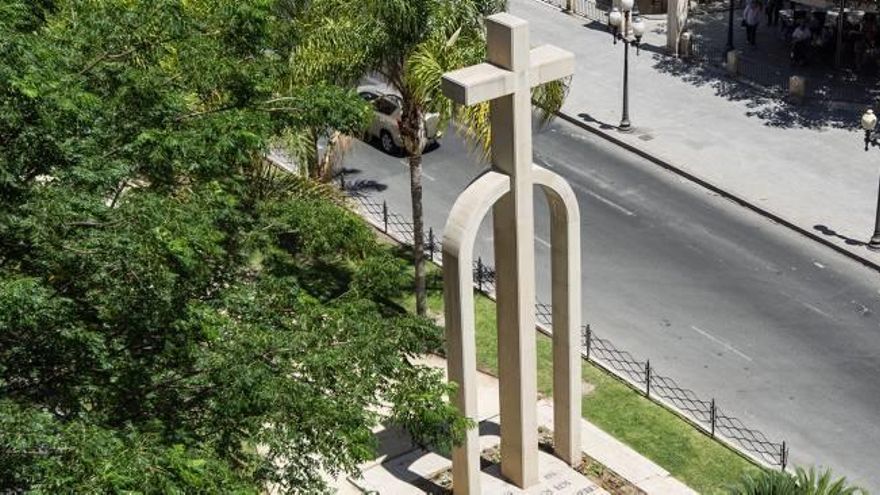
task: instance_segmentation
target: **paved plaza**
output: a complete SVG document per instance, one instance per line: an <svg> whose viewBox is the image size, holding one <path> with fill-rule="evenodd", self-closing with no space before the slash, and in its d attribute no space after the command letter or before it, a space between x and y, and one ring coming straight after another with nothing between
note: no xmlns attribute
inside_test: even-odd
<svg viewBox="0 0 880 495"><path fill-rule="evenodd" d="M415 495L437 491L440 487L431 479L434 475L449 469L451 462L448 457L413 446L407 437L396 430L381 429L376 434L380 442L379 455L375 461L362 467L363 475L358 478L339 478L334 484L340 493L353 494L371 490L382 494ZM696 493L663 469L584 419L581 423L583 452L647 493L661 495L691 495ZM483 471L485 493L514 494L547 494L546 490L559 487L549 493L561 495L585 493L600 495L608 493L583 476L563 468L564 463L549 454L542 452L539 458L542 483L533 489L521 491L503 481L492 466ZM498 379L484 373L478 373L481 431L480 440L483 450L498 445ZM537 405L539 425L551 428L553 419L552 403L548 400L540 400ZM446 370L446 361L436 356L426 356L420 363Z"/></svg>

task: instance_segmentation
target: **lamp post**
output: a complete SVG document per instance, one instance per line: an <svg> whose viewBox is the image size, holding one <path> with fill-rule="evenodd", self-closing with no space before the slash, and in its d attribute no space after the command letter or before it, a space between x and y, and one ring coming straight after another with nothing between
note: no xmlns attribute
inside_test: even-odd
<svg viewBox="0 0 880 495"><path fill-rule="evenodd" d="M877 118L872 110L868 109L861 117L861 126L865 133L864 141L865 145L865 151L868 151L869 146L880 147L880 143L877 137L874 133L877 122ZM877 210L875 216L875 228L874 233L867 246L870 250L880 251L880 187L878 187L878 197Z"/></svg>
<svg viewBox="0 0 880 495"><path fill-rule="evenodd" d="M733 38L734 28L734 0L729 0L728 23L727 43L725 53L722 60L726 60L727 55L730 51L734 50Z"/></svg>
<svg viewBox="0 0 880 495"><path fill-rule="evenodd" d="M614 7L609 14L609 25L615 44L618 40L623 42L624 46L623 100L622 118L618 129L623 132L628 132L632 130L628 114L628 62L629 44L635 44L638 53L639 43L645 29L644 22L639 18L632 19L632 11L634 4L634 0L620 0L621 11Z"/></svg>

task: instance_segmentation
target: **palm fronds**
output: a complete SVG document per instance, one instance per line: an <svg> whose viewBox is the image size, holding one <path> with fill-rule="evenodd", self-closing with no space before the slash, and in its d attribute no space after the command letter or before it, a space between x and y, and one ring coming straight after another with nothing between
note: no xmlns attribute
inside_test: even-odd
<svg viewBox="0 0 880 495"><path fill-rule="evenodd" d="M801 494L795 478L786 472L776 471L761 471L757 474L748 474L736 486L729 488L729 495L797 495Z"/></svg>
<svg viewBox="0 0 880 495"><path fill-rule="evenodd" d="M831 469L826 469L821 472L812 467L808 469L798 467L794 475L786 472L763 470L756 474L748 474L736 485L728 489L729 495L867 495L867 491L859 487L849 485L845 477L834 479Z"/></svg>
<svg viewBox="0 0 880 495"><path fill-rule="evenodd" d="M489 157L491 149L491 136L488 103L457 108L441 93L440 84L442 75L446 72L484 61L486 55L485 34L483 27L483 16L503 7L505 2L499 1L488 7L486 3L462 2L437 2L437 12L433 35L422 43L418 44L406 62L403 82L412 98L428 112L440 113L442 129L450 119L456 122L456 131L462 134L470 145L472 151L478 151L484 160ZM549 82L532 90L532 102L540 111L541 125L547 124L561 107L569 91L570 79Z"/></svg>
<svg viewBox="0 0 880 495"><path fill-rule="evenodd" d="M337 14L320 15L324 9L316 8L319 12L310 12L307 20L302 23L302 40L292 51L289 58L290 74L287 90L291 91L296 85L326 83L344 86L353 85L364 73L370 65L375 55L372 50L376 43L376 31L373 25L358 18Z"/></svg>
<svg viewBox="0 0 880 495"><path fill-rule="evenodd" d="M305 128L288 128L279 136L275 140L273 145L288 155L296 167L298 175L305 177L309 177L311 172L308 165L317 163L318 158L317 156L316 137L312 135L312 130Z"/></svg>
<svg viewBox="0 0 880 495"><path fill-rule="evenodd" d="M831 469L826 469L820 473L814 467L810 467L808 471L803 468L797 468L795 477L797 485L803 490L803 495L855 495L862 494L867 495L867 492L862 488L848 485L845 476L834 480Z"/></svg>
<svg viewBox="0 0 880 495"><path fill-rule="evenodd" d="M545 125L550 122L561 108L567 96L570 86L570 77L563 80L555 80L533 88L532 93L532 104L540 110L540 116L541 124Z"/></svg>
<svg viewBox="0 0 880 495"><path fill-rule="evenodd" d="M251 197L256 200L279 199L287 198L314 199L328 200L337 204L344 204L345 196L332 185L311 180L306 176L293 173L280 167L270 160L264 157L255 158L250 168L246 172L250 179Z"/></svg>
<svg viewBox="0 0 880 495"><path fill-rule="evenodd" d="M469 106L458 106L455 113L456 131L465 137L471 151L477 153L484 160L489 160L491 152L491 132L490 109L489 103L485 102L480 104Z"/></svg>

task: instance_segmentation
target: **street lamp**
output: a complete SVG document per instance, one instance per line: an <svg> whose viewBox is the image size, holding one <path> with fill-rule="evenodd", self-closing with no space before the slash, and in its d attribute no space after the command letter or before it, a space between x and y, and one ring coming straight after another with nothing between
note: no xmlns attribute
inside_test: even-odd
<svg viewBox="0 0 880 495"><path fill-rule="evenodd" d="M728 24L727 43L725 52L722 58L723 62L725 59L726 61L727 53L734 50L733 38L734 30L734 0L729 0Z"/></svg>
<svg viewBox="0 0 880 495"><path fill-rule="evenodd" d="M645 29L644 22L638 17L632 19L632 11L634 4L634 0L620 0L622 12L615 7L609 12L609 26L615 45L619 39L624 45L623 101L622 118L618 130L628 132L632 130L628 114L628 53L630 44L635 44L637 51L637 55L640 41Z"/></svg>
<svg viewBox="0 0 880 495"><path fill-rule="evenodd" d="M872 110L868 109L862 116L860 121L862 129L865 131L864 143L866 152L870 146L880 147L877 136L873 133L877 124L877 118ZM880 250L880 188L878 188L878 198L877 211L875 217L875 228L874 233L867 246L869 249L877 251Z"/></svg>

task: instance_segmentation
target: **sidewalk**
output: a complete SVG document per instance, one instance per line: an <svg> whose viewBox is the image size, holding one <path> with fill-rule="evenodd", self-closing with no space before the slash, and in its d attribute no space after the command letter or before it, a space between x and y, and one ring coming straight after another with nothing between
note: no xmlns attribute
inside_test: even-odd
<svg viewBox="0 0 880 495"><path fill-rule="evenodd" d="M362 476L356 479L339 478L334 484L339 493L377 492L381 494L414 495L425 493L436 487L430 480L432 476L449 468L452 462L446 457L414 447L403 434L396 430L384 429L375 432L380 443L379 450L380 456L371 463L361 466ZM693 495L697 494L663 469L587 421L582 420L582 446L585 453L650 495ZM490 375L480 372L478 376L481 440L482 448L488 448L498 443L498 379ZM521 493L497 478L486 474L485 493ZM538 424L551 429L553 420L552 401L538 400ZM446 370L446 361L436 356L427 356L419 363ZM546 453L541 453L542 472L550 466L560 467L562 462ZM608 493L595 485L587 492L599 495Z"/></svg>
<svg viewBox="0 0 880 495"><path fill-rule="evenodd" d="M759 211L766 216L879 269L880 254L869 251L863 245L873 233L879 170L875 154L863 151L863 135L857 128L862 109L849 106L819 105L796 106L769 97L747 85L702 68L684 64L663 54L665 21L654 20L645 37L646 46L639 56L630 56L630 118L636 131L625 135L615 130L621 113L623 49L599 23L564 14L559 9L536 0L510 0L510 12L530 22L532 45L551 43L576 53L576 71L562 112L565 117L594 132L605 135L667 167L714 188L716 192Z"/></svg>
<svg viewBox="0 0 880 495"><path fill-rule="evenodd" d="M739 23L742 18L742 9L737 9L734 15L733 43L740 56L740 68L742 77L781 94L787 93L790 76L806 77L808 96L822 100L832 100L862 106L871 102L876 96L876 91L873 87L878 77L853 70L851 57L844 57L844 69L840 71L834 69L834 50L832 46L822 49L814 47L810 49L809 64L794 66L791 60L791 45L786 40L780 26L767 26L763 16L757 31L757 44L753 47L748 45L745 38L745 30ZM697 51L702 51L708 62L718 66L722 64L726 50L729 14L722 10L692 12L688 19L688 28L694 36L694 43ZM665 38L665 16L650 18L647 25L659 24ZM843 125L851 125L852 121L844 121ZM666 43L663 39L660 46Z"/></svg>

